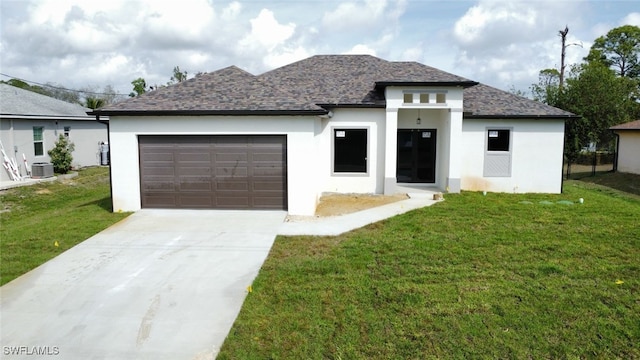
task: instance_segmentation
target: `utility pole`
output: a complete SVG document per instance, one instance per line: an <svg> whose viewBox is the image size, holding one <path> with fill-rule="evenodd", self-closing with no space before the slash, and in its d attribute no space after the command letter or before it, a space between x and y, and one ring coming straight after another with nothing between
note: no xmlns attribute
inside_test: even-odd
<svg viewBox="0 0 640 360"><path fill-rule="evenodd" d="M567 27L566 25L564 30L559 30L559 35L561 38L562 43L561 58L560 74L559 81L559 90L561 91L563 87L564 78L565 64L565 59L566 47L570 46L566 44L566 37L569 31L568 26Z"/></svg>

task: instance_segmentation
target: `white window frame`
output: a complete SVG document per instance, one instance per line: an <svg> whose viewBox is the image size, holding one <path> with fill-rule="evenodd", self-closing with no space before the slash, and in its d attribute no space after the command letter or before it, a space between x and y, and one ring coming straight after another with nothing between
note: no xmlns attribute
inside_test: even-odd
<svg viewBox="0 0 640 360"><path fill-rule="evenodd" d="M43 156L45 156L45 148L44 137L45 139L44 132L44 126L33 126L33 132L32 132L34 148L34 156L38 157ZM36 144L37 144L40 143L42 148L42 154L38 154L36 150ZM36 140L36 129L40 129L40 134L41 138L40 140Z"/></svg>

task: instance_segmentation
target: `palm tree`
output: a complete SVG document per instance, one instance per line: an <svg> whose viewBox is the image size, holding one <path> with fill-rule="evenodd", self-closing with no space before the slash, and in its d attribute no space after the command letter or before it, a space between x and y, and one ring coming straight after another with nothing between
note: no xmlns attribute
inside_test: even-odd
<svg viewBox="0 0 640 360"><path fill-rule="evenodd" d="M90 108L94 110L103 107L105 104L105 100L101 98L91 97L87 97L85 101L86 103L86 107Z"/></svg>

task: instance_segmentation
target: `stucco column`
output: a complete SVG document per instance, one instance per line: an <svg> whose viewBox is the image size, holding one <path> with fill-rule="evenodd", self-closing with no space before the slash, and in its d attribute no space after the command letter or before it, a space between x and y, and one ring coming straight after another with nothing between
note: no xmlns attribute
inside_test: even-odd
<svg viewBox="0 0 640 360"><path fill-rule="evenodd" d="M462 133L462 125L463 113L462 109L451 109L450 113L449 134L449 172L447 175L447 182L446 187L448 192L459 193L461 189L461 168L463 152Z"/></svg>
<svg viewBox="0 0 640 360"><path fill-rule="evenodd" d="M384 174L384 195L391 195L396 193L396 186L397 182L396 178L397 158L397 139L398 117L398 108L386 108L385 135L385 151Z"/></svg>

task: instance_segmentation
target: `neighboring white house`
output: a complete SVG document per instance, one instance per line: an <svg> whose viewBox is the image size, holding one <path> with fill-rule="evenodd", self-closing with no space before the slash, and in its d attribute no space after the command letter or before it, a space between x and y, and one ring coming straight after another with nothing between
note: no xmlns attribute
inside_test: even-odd
<svg viewBox="0 0 640 360"><path fill-rule="evenodd" d="M392 62L366 55L323 55L312 57L256 76L233 66L198 76L185 82L157 90L99 110L92 114L110 117L112 196L114 210L133 211L143 208L266 208L285 209L296 215L312 215L323 192L395 194L399 183L457 192L464 190L483 190L499 192L561 192L564 122L574 114L536 102L415 62Z"/></svg>
<svg viewBox="0 0 640 360"><path fill-rule="evenodd" d="M30 167L33 163L46 162L51 162L47 152L53 148L60 134L68 137L75 146L75 150L72 154L74 167L82 167L100 164L100 142L107 142L108 131L106 125L97 122L94 116L89 116L86 112L92 110L80 106L6 84L0 84L0 139L8 156L15 158L20 167L21 175L27 175L23 160L24 153ZM2 167L0 173L0 181L11 180L9 173Z"/></svg>
<svg viewBox="0 0 640 360"><path fill-rule="evenodd" d="M614 131L618 136L618 142L616 154L617 158L616 165L616 171L638 174L640 174L640 120L626 123L611 127L610 130Z"/></svg>

